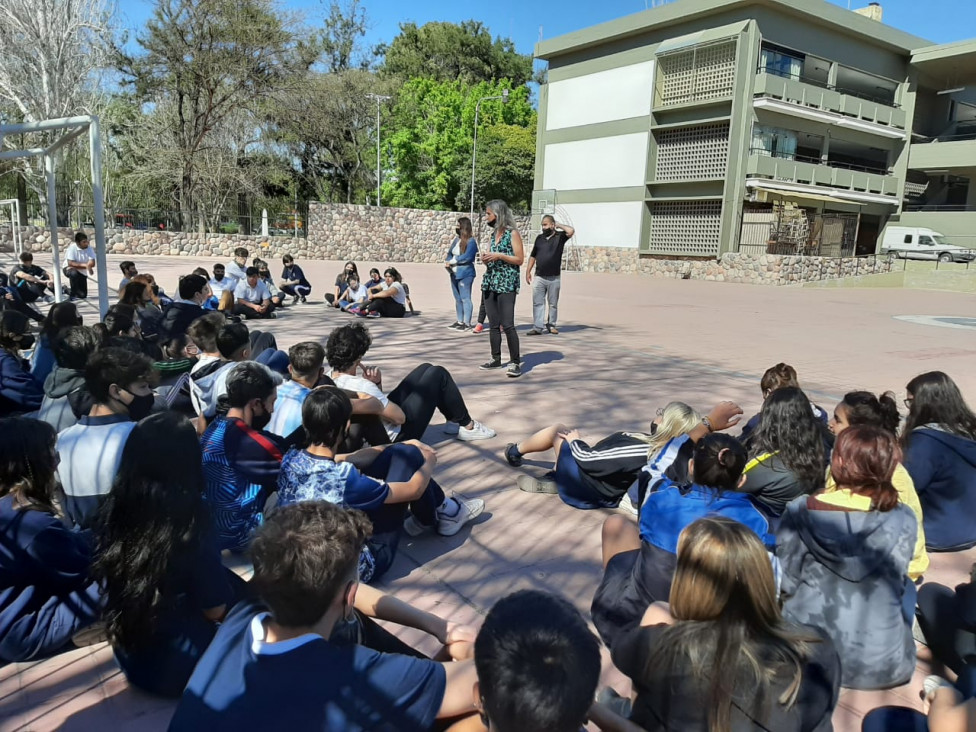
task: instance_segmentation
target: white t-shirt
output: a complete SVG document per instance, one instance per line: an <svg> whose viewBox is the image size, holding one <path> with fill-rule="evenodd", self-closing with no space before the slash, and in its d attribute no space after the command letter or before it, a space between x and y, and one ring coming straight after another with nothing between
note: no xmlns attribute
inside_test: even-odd
<svg viewBox="0 0 976 732"><path fill-rule="evenodd" d="M389 404L389 399L376 384L363 377L334 373L332 378L338 388L359 393L364 393L379 400L384 408ZM400 431L400 426L387 421L383 418L384 426L391 441L395 441Z"/></svg>
<svg viewBox="0 0 976 732"><path fill-rule="evenodd" d="M73 242L68 248L65 255L65 260L72 262L87 265L88 261L93 261L95 258L94 252L91 246L83 249Z"/></svg>
<svg viewBox="0 0 976 732"><path fill-rule="evenodd" d="M404 287L402 283L395 281L391 285L383 284L383 291L392 290L395 292L390 298L401 305L406 306L406 295Z"/></svg>
<svg viewBox="0 0 976 732"><path fill-rule="evenodd" d="M235 261L232 261L225 266L225 279L230 279L236 288L237 283L246 279L246 271L244 267L240 265Z"/></svg>
<svg viewBox="0 0 976 732"><path fill-rule="evenodd" d="M238 282L234 292L235 300L244 300L256 304L260 304L265 300L270 300L271 296L270 290L265 282L259 279L253 289L245 279Z"/></svg>
<svg viewBox="0 0 976 732"><path fill-rule="evenodd" d="M358 302L363 300L367 297L368 289L361 282L358 287L354 289L351 287L347 287L346 299L352 302Z"/></svg>
<svg viewBox="0 0 976 732"><path fill-rule="evenodd" d="M233 291L235 288L237 283L235 279L226 276L226 273L224 278L220 280L213 278L210 279L209 284L214 296L218 297L225 291L229 290Z"/></svg>

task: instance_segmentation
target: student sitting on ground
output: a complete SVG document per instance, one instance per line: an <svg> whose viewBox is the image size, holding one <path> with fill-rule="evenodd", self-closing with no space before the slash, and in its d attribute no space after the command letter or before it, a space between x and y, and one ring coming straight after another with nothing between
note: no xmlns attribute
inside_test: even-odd
<svg viewBox="0 0 976 732"><path fill-rule="evenodd" d="M359 556L371 527L362 512L345 510L324 502L309 502L277 509L258 532L251 549L255 572L250 584L263 602L239 604L225 619L206 653L197 665L170 724L170 730L216 732L246 729L340 730L354 732L390 729L429 730L437 719L444 721L473 713L474 664L470 660L440 664L426 659L379 652L361 645L338 645L332 638L337 622L350 616L357 606Z"/></svg>
<svg viewBox="0 0 976 732"><path fill-rule="evenodd" d="M364 283L367 288L370 289L384 283L379 270L374 267L369 270L369 277Z"/></svg>
<svg viewBox="0 0 976 732"><path fill-rule="evenodd" d="M195 274L191 274L180 278L178 289L179 298L166 308L159 329L161 341L169 341L176 337L185 335L189 326L194 320L207 314L204 304L211 298L211 292L206 278Z"/></svg>
<svg viewBox="0 0 976 732"><path fill-rule="evenodd" d="M976 683L972 669L967 669L968 673L953 684L936 676L930 676L925 679L921 696L928 707L928 713L924 714L916 709L905 707L880 707L869 712L862 721L861 732L970 732L976 716Z"/></svg>
<svg viewBox="0 0 976 732"><path fill-rule="evenodd" d="M339 305L340 296L347 286L348 278L352 275L358 276L358 269L355 262L349 261L345 263L342 273L336 276L334 284L334 291L331 293L326 293L325 298L328 304L338 309Z"/></svg>
<svg viewBox="0 0 976 732"><path fill-rule="evenodd" d="M239 281L234 292L234 303L233 313L246 319L264 319L276 317L274 313L271 298L271 293L266 283L259 278L259 273L256 267L251 266L246 269L245 278Z"/></svg>
<svg viewBox="0 0 976 732"><path fill-rule="evenodd" d="M203 431L205 424L212 420L216 413L218 397L224 393L226 376L232 362L223 357L217 345L217 339L227 322L226 316L218 312L205 315L192 322L188 328L187 334L199 353L196 363L190 369L190 388L191 402L196 414L204 420L204 427L198 426L199 431Z"/></svg>
<svg viewBox="0 0 976 732"><path fill-rule="evenodd" d="M636 626L650 603L668 599L677 559L678 540L681 533L691 522L708 515L720 515L736 520L756 532L770 551L776 545L767 519L743 492L742 470L746 462L746 452L738 441L726 435L710 434L697 441L689 472L694 483L687 488L666 480L648 496L642 508L639 525L620 515L608 518L603 527L603 550L604 576L592 603L593 621L603 639L612 649L620 633Z"/></svg>
<svg viewBox="0 0 976 732"><path fill-rule="evenodd" d="M390 446L368 448L349 455L338 454L353 410L348 396L338 387L319 387L310 393L302 408L302 418L308 446L305 450L292 449L285 455L278 480L278 500L280 505L312 500L321 500L364 511L373 523L373 536L367 541L363 561L363 582L371 582L382 576L392 565L402 532L417 536L429 529L435 529L439 535L452 536L484 511L484 500L449 498L432 478L437 456L433 449L417 441Z"/></svg>
<svg viewBox="0 0 976 732"><path fill-rule="evenodd" d="M211 289L211 295L202 304L203 308L208 311L212 311L217 310L220 303L219 299ZM210 273L204 267L198 267L193 270L191 274L201 277L209 284L211 280Z"/></svg>
<svg viewBox="0 0 976 732"><path fill-rule="evenodd" d="M246 279L247 262L249 257L249 253L247 248L239 247L234 250L234 258L225 268L221 266L221 270L225 269L227 278L231 281L231 290L235 289L239 283ZM216 276L217 266L215 266L215 274Z"/></svg>
<svg viewBox="0 0 976 732"><path fill-rule="evenodd" d="M48 377L44 385L44 397L36 418L48 423L58 432L76 424L81 417L89 413L93 405L93 400L85 381L85 368L90 357L100 346L101 341L93 329L82 326L73 326L64 330L55 342L55 354L58 366Z"/></svg>
<svg viewBox="0 0 976 732"><path fill-rule="evenodd" d="M83 325L83 320L74 302L65 301L51 306L41 326L41 332L31 356L31 370L37 380L43 383L56 366L55 357L53 351L53 343L60 332L69 327Z"/></svg>
<svg viewBox="0 0 976 732"><path fill-rule="evenodd" d="M14 416L35 412L40 407L44 397L43 386L31 372L29 362L23 358L23 351L29 350L34 346L35 338L30 332L30 322L22 313L7 310L0 313L0 417Z"/></svg>
<svg viewBox="0 0 976 732"><path fill-rule="evenodd" d="M732 519L719 516L699 519L683 530L679 539L676 567L668 603L658 602L647 608L639 626L620 635L611 649L614 664L633 680L636 697L630 719L644 730L775 730L779 732L807 732L830 729L832 714L838 699L841 670L839 657L829 638L811 628L794 627L785 621L779 608L773 571L765 547L752 530Z"/></svg>
<svg viewBox="0 0 976 732"><path fill-rule="evenodd" d="M353 323L334 329L330 335L326 347L327 359L333 370L331 376L336 385L342 389L371 396L379 400L384 407L380 416L384 420L390 441L397 442L422 438L436 409L451 423L458 425L457 438L463 441L489 439L495 436L495 431L470 417L462 396L451 374L442 367L424 363L417 367L387 395L382 389L382 375L379 368L363 366L362 360L372 343L369 331L359 323Z"/></svg>
<svg viewBox="0 0 976 732"><path fill-rule="evenodd" d="M148 341L156 342L162 326L163 314L161 310L153 301L153 294L148 284L140 279L134 279L121 291L119 305L125 305L134 308L139 322L141 338Z"/></svg>
<svg viewBox="0 0 976 732"><path fill-rule="evenodd" d="M258 258L254 258L253 265L258 268L259 279L266 284L271 295L272 308L277 309L283 307L285 303L285 296L279 288L275 284L269 268L267 262Z"/></svg>
<svg viewBox="0 0 976 732"><path fill-rule="evenodd" d="M358 275L352 273L348 279L345 288L341 294L338 303L338 307L343 310L349 312L356 312L365 304L368 293L366 286L360 283Z"/></svg>
<svg viewBox="0 0 976 732"><path fill-rule="evenodd" d="M245 582L223 565L203 495L204 485L201 448L195 430L187 418L168 411L145 419L133 429L124 449L113 488L100 511L98 526L98 557L93 572L105 588L108 633L117 660L130 684L151 693L178 698L195 666L215 634L218 623L243 594Z"/></svg>
<svg viewBox="0 0 976 732"><path fill-rule="evenodd" d="M402 318L406 311L408 296L400 274L395 268L391 267L384 271L384 283L368 290L367 303L358 313L367 317L381 317Z"/></svg>
<svg viewBox="0 0 976 732"><path fill-rule="evenodd" d="M519 475L517 485L523 491L535 493L558 493L564 502L571 506L582 509L616 507L647 464L649 457L648 445L653 443L657 433L616 432L601 440L592 447L580 438L578 431L560 423L543 429L521 442L508 445L504 454L509 464L515 467L522 466L523 455L553 450L556 456L556 466L541 479L528 475ZM701 419L691 408L681 404L686 419L679 420L681 435L700 425ZM652 432L660 422L663 411L652 424Z"/></svg>
<svg viewBox="0 0 976 732"><path fill-rule="evenodd" d="M310 391L320 384L321 379L327 379L327 384L332 382L324 374L325 348L315 341L307 341L296 344L289 349L289 362L288 369L291 379L284 381L278 388L275 409L267 430L281 437L287 438L300 428L302 423L301 412L303 404Z"/></svg>
<svg viewBox="0 0 976 732"><path fill-rule="evenodd" d="M196 350L189 342L188 336L184 334L173 338L161 345L162 358L153 362L153 368L158 376L155 392L161 399L167 409L173 409L190 418L198 417L193 407L190 383L190 373L197 360L195 356Z"/></svg>
<svg viewBox="0 0 976 732"><path fill-rule="evenodd" d="M148 415L155 404L150 382L155 378L151 363L147 357L122 349L109 347L98 350L89 359L85 369L85 383L94 403L88 415L81 417L76 424L59 433L57 446L61 461L58 471L66 500L65 511L77 525L88 527L101 503L111 490L125 444L136 422Z"/></svg>
<svg viewBox="0 0 976 732"><path fill-rule="evenodd" d="M46 271L33 263L33 256L31 252L24 251L19 256L19 264L12 269L12 285L15 286L22 301L29 304L33 303L40 299L46 302L53 302L53 297L48 292L55 293L53 279Z"/></svg>
<svg viewBox="0 0 976 732"><path fill-rule="evenodd" d="M956 586L955 590L934 582L925 583L919 588L916 615L926 643L936 661L943 664L957 675L969 674L976 682L976 579L976 564L970 571L970 581Z"/></svg>
<svg viewBox="0 0 976 732"><path fill-rule="evenodd" d="M790 501L799 496L812 494L824 488L825 465L824 434L827 428L813 415L807 396L798 387L783 387L772 392L763 404L759 424L749 440L750 461L745 468L746 481L744 491L752 496L759 506L773 518L778 518Z"/></svg>
<svg viewBox="0 0 976 732"><path fill-rule="evenodd" d="M821 628L830 635L841 656L844 687L869 690L895 687L908 681L915 667L915 645L912 635L916 590L907 573L916 539L917 522L910 508L900 504L891 480L901 452L892 434L876 427L860 426L846 428L837 439L830 468L838 488L835 492L797 498L789 504L778 529L776 553L782 567L783 614L792 621Z"/></svg>
<svg viewBox="0 0 976 732"><path fill-rule="evenodd" d="M869 392L859 391L846 394L843 400L835 407L834 414L829 423L829 428L835 437L851 426L867 425L884 429L897 438L900 418L894 395L889 392L878 397ZM909 577L915 582L924 574L930 563L925 547L925 537L921 505L911 477L900 461L892 477L892 483L898 494L899 502L909 507L915 515L918 528L914 553L909 569ZM828 468L825 493L837 492L836 482Z"/></svg>
<svg viewBox="0 0 976 732"><path fill-rule="evenodd" d="M215 264L213 268L213 277L209 282L210 288L216 301L216 309L230 312L233 308L233 295L237 282L235 279L226 276L224 264Z"/></svg>
<svg viewBox="0 0 976 732"><path fill-rule="evenodd" d="M919 375L908 383L906 403L909 409L902 436L905 467L911 476L922 507L927 548L932 551L960 551L976 545L976 465L976 416L965 401L958 387L948 375L937 371Z"/></svg>
<svg viewBox="0 0 976 732"><path fill-rule="evenodd" d="M760 382L762 397L764 401L777 389L789 387L800 389L796 369L786 363L779 363L765 371ZM745 424L739 436L740 441L747 443L752 434L759 425L761 415L757 413ZM828 421L828 414L824 409L810 402L810 406L815 416L822 424L826 425Z"/></svg>
<svg viewBox="0 0 976 732"><path fill-rule="evenodd" d="M216 528L219 548L240 551L248 546L253 530L263 522L265 503L275 490L282 457L280 438L264 431L271 419L280 377L265 366L254 362L247 361L235 364L226 378L226 416L218 414L202 436L204 474L206 481L205 496Z"/></svg>
<svg viewBox="0 0 976 732"><path fill-rule="evenodd" d="M293 305L300 300L304 304L311 291L311 287L301 267L294 262L294 257L290 254L285 254L282 259L283 267L280 286L282 291L293 298Z"/></svg>
<svg viewBox="0 0 976 732"><path fill-rule="evenodd" d="M0 662L9 663L32 660L70 649L72 636L98 620L101 609L99 586L89 576L92 550L89 533L73 531L58 518L55 506L57 455L54 430L47 424L33 419L9 418L0 420L0 545L3 549L0 553Z"/></svg>
<svg viewBox="0 0 976 732"><path fill-rule="evenodd" d="M120 263L120 269L123 275L123 277L119 284L117 291L120 295L126 286L131 282L133 278L139 274L136 266L134 262L126 260Z"/></svg>

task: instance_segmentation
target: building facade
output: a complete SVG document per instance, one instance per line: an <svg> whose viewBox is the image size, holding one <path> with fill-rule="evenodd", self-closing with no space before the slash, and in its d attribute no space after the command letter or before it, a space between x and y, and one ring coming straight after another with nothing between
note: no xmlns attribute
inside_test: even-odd
<svg viewBox="0 0 976 732"><path fill-rule="evenodd" d="M976 70L976 43L939 46L881 23L879 6L859 14L820 0L678 0L674 3L539 43L535 55L548 62L548 83L541 87L534 209L575 226L581 246L628 248L642 255L712 258L728 252L840 256L874 252L885 225L928 226L956 239L976 233L976 185L969 185L976 172Z"/></svg>

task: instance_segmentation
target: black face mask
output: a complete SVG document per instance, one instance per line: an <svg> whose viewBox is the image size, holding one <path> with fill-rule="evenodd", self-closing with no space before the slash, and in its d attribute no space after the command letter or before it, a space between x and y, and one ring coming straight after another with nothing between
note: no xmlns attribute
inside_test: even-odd
<svg viewBox="0 0 976 732"><path fill-rule="evenodd" d="M154 395L151 393L146 395L138 395L132 394L133 400L126 405L131 420L137 422L148 416L152 411L154 404Z"/></svg>
<svg viewBox="0 0 976 732"><path fill-rule="evenodd" d="M251 427L256 430L263 430L267 427L271 420L271 413L266 410L262 403L263 414L259 415L252 414L252 418Z"/></svg>
<svg viewBox="0 0 976 732"><path fill-rule="evenodd" d="M224 274L223 272L219 273L219 275L216 271L214 274L214 279L219 282L220 281L224 278Z"/></svg>
<svg viewBox="0 0 976 732"><path fill-rule="evenodd" d="M35 337L31 334L25 334L16 342L17 346L22 350L29 350L34 346L35 342Z"/></svg>
<svg viewBox="0 0 976 732"><path fill-rule="evenodd" d="M650 425L650 433L651 435L655 435L657 431L658 427L658 424L654 422L653 421Z"/></svg>
<svg viewBox="0 0 976 732"><path fill-rule="evenodd" d="M491 228L495 228L497 223L497 218L494 220L488 221L486 220L487 225Z"/></svg>

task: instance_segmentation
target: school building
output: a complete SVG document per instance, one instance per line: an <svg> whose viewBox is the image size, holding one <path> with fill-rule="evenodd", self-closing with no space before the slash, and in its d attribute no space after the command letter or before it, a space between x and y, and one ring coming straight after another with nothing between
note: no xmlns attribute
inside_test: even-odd
<svg viewBox="0 0 976 732"><path fill-rule="evenodd" d="M580 246L636 249L640 254L713 258L726 252L839 255L874 253L885 225L930 227L963 245L976 246L976 40L939 46L883 23L879 4L854 11L820 0L679 0L669 4L538 43L535 56L548 62L548 83L540 88L534 211L551 212L577 229Z"/></svg>

